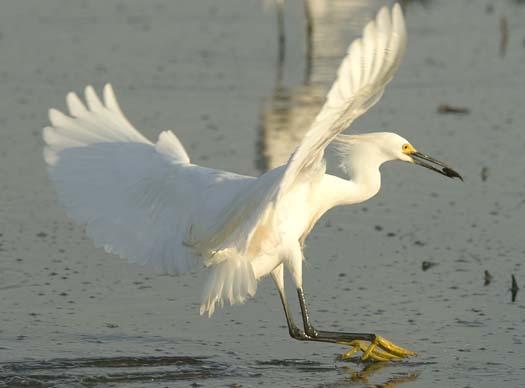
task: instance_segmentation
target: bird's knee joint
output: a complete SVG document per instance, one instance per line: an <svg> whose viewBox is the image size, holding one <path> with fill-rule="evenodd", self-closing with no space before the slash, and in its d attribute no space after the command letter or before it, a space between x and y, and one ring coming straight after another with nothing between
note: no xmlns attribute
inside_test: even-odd
<svg viewBox="0 0 525 388"><path fill-rule="evenodd" d="M301 330L296 327L295 328L291 328L289 329L289 333L291 337L297 340L303 340L303 341L308 339L308 336Z"/></svg>
<svg viewBox="0 0 525 388"><path fill-rule="evenodd" d="M305 334L310 337L313 338L319 337L318 336L319 334L317 330L312 326L307 326L305 329Z"/></svg>

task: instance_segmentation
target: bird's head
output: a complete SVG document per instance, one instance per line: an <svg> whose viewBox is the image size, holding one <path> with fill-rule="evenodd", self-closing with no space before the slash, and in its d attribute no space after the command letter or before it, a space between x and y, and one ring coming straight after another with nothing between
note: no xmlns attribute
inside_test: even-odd
<svg viewBox="0 0 525 388"><path fill-rule="evenodd" d="M399 160L419 165L451 178L458 178L463 181L462 176L443 162L435 159L424 153L417 151L415 147L406 139L394 133L386 132L378 132L356 135L339 135L337 138L337 148L345 154L343 162L344 166L347 170L354 170L355 166L360 164L361 160L375 160L377 166L387 161Z"/></svg>

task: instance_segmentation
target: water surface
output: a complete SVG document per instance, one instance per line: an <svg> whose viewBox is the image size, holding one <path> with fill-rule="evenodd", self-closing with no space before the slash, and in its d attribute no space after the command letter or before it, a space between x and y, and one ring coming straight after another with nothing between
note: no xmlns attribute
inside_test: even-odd
<svg viewBox="0 0 525 388"><path fill-rule="evenodd" d="M379 105L351 128L356 131L393 130L410 139L421 150L448 162L466 176L464 185L399 162L383 167L383 191L364 205L331 210L317 225L306 244L305 288L314 320L318 328L354 331L374 331L419 353L417 357L400 363L382 364L337 361L344 347L289 340L279 300L271 280L261 281L254 301L218 311L211 319L199 317L198 308L204 272L176 277L154 275L94 248L81 229L66 217L48 180L41 155L41 128L47 123L46 110L50 107L64 108L65 94L91 83L100 89L105 82L112 82L125 112L136 126L153 140L164 129L175 130L195 163L256 175L282 162L299 141L321 103L347 45L383 2L379 1L317 1L313 7L312 57L305 56L304 3L293 0L285 3L286 52L283 61L278 58L276 13L272 2L246 1L78 1L51 0L44 2L5 2L0 13L0 138L0 386L139 386L307 386L520 387L525 377L525 303L520 291L511 303L511 274L515 275L519 287L524 288L525 140L523 103L525 88L525 8L520 1L404 1L410 42L404 64ZM467 114L438 113L440 105L469 109ZM484 270L492 275L490 283L484 286ZM330 169L336 171L337 161L330 157Z"/></svg>

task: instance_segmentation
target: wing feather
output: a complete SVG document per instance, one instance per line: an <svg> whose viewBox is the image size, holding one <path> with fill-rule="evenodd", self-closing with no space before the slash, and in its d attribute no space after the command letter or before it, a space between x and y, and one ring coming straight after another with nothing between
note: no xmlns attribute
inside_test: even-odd
<svg viewBox="0 0 525 388"><path fill-rule="evenodd" d="M404 21L400 5L396 3L390 15L387 8L383 7L374 21L370 22L365 28L363 37L354 41L351 45L347 55L343 60L336 80L327 96L327 100L302 142L289 161L281 186L280 192L284 193L305 168L311 167L320 162L324 155L324 149L339 133L345 129L357 118L373 106L383 94L384 88L398 68L404 53L406 36ZM351 87L340 86L351 83ZM371 77L365 76L370 71ZM372 32L377 29L377 35Z"/></svg>
<svg viewBox="0 0 525 388"><path fill-rule="evenodd" d="M88 112L85 106L80 99L75 93L71 92L67 94L66 99L67 106L71 116L76 117L80 117L84 115L88 114Z"/></svg>
<svg viewBox="0 0 525 388"><path fill-rule="evenodd" d="M153 144L144 137L130 124L121 111L110 85L105 86L103 103L90 85L84 90L87 107L75 93L68 93L67 104L71 117L53 108L48 112L51 126L44 128L43 135L46 145L44 152L50 176L55 184L60 198L72 218L86 225L87 234L100 246L109 252L128 258L130 262L148 265L161 272L182 272L191 269L197 262L194 252L184 246L192 212L198 206L202 206L202 201L196 200L205 187L216 178L209 170L190 165L188 155L177 137L170 131L162 132L157 143Z"/></svg>
<svg viewBox="0 0 525 388"><path fill-rule="evenodd" d="M260 178L264 185L256 189L256 193L236 200L237 206L231 206L229 212L220 217L221 222L214 227L209 235L201 242L201 246L207 246L210 250L226 248L233 246L238 250L245 253L250 250L250 245L253 237L265 224L276 222L266 230L273 230L275 234L279 234L276 220L272 220L272 214L278 214L273 211L298 180L308 180L316 173L324 173L324 151L328 144L357 118L373 106L381 97L385 87L399 66L404 52L406 35L403 17L400 5L396 3L390 13L386 6L379 11L376 19L367 24L364 30L363 37L352 42L338 70L337 78L327 95L327 100L300 144L285 167L264 175ZM280 237L276 235L273 240L277 241Z"/></svg>

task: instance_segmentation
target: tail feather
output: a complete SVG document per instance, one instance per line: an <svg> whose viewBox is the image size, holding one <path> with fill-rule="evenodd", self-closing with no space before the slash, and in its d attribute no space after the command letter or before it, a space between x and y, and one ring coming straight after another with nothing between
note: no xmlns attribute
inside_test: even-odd
<svg viewBox="0 0 525 388"><path fill-rule="evenodd" d="M230 305L243 303L249 298L255 295L257 287L257 283L251 262L243 258L229 259L210 267L210 274L204 289L200 312L201 315L207 312L209 317L214 313L217 303L222 307L226 301Z"/></svg>

